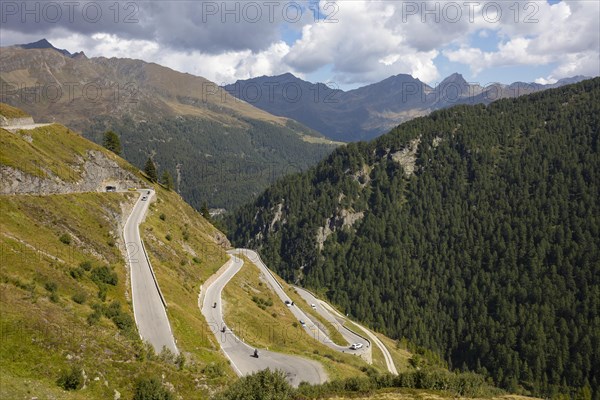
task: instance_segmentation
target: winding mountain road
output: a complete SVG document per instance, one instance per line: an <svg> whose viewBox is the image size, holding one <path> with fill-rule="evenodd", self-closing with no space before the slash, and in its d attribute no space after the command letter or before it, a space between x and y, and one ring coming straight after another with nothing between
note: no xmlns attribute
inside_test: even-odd
<svg viewBox="0 0 600 400"><path fill-rule="evenodd" d="M383 354L385 362L389 372L394 375L398 375L398 373L392 357L388 349L378 337L372 332L367 328L353 321L354 325L355 325L360 329L370 338L371 342L378 346ZM342 315L327 303L323 301L320 301L321 305L326 308L330 312L337 315L338 321L339 319L342 323L345 317Z"/></svg>
<svg viewBox="0 0 600 400"><path fill-rule="evenodd" d="M143 221L154 193L152 189L138 190L140 195L124 227L123 234L127 252L127 257L130 269L132 297L135 321L141 338L151 344L158 354L166 347L175 354L179 353L177 349L166 312L166 303L163 298L139 234L139 224Z"/></svg>
<svg viewBox="0 0 600 400"><path fill-rule="evenodd" d="M207 287L203 289L203 300L201 310L224 353L229 359L236 373L240 376L251 374L267 368L284 371L288 380L293 386L297 386L303 381L313 384L324 383L327 379L327 375L320 363L297 356L283 354L260 349L258 359L253 356L254 348L245 343L226 327L223 317L221 294L225 286L243 266L243 260L235 255L230 254L231 259L227 262L225 271Z"/></svg>
<svg viewBox="0 0 600 400"><path fill-rule="evenodd" d="M305 322L304 328L309 335L334 350L346 353L360 355L367 353L364 358L370 361L370 346L365 346L361 349L353 350L346 346L342 346L338 345L331 340L321 326L313 321L308 314L304 313L300 308L295 305L290 307L290 310L299 321L301 320ZM291 301L284 289L264 263L256 251L248 249L237 249L232 252L238 254L243 254L260 269L263 275L278 296L282 302ZM355 341L350 341L353 343L357 341L365 343L362 338L354 337Z"/></svg>
<svg viewBox="0 0 600 400"><path fill-rule="evenodd" d="M359 353L362 351L363 358L366 358L368 363L372 364L371 342L366 338L357 333L350 330L343 325L344 321L335 317L323 306L322 302L306 289L294 286L294 288L298 294L304 301L310 305L314 305L313 309L323 318L333 325L333 326L344 338L349 343L361 343L365 346L364 348L353 353ZM315 323L320 324L317 320Z"/></svg>

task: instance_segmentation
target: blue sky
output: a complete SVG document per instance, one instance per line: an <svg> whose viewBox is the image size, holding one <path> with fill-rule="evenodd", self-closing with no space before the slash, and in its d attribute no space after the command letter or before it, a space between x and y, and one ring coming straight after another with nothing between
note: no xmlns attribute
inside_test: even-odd
<svg viewBox="0 0 600 400"><path fill-rule="evenodd" d="M2 46L36 41L44 37L58 47L74 52L82 50L89 56L137 58L165 65L177 70L203 76L220 84L263 75L274 75L290 72L310 81L333 82L340 88L349 89L379 81L396 74L409 74L433 85L454 72L462 73L466 80L484 85L493 82L536 81L544 83L575 75L600 76L600 2L595 0L551 1L540 0L478 1L474 3L430 0L345 0L252 2L231 0L226 4L233 14L222 8L222 1L121 1L118 17L109 6L113 4L80 1L71 21L65 9L61 17L50 21L43 2L2 2L0 40ZM102 4L102 17L94 21L82 11L94 4ZM40 7L38 18L21 14L20 7ZM299 18L293 19L298 3L302 6ZM125 19L132 12L134 23Z"/></svg>

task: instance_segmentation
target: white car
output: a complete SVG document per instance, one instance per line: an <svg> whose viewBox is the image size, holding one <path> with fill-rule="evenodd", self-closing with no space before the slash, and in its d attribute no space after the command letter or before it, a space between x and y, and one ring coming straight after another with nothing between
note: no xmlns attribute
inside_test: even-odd
<svg viewBox="0 0 600 400"><path fill-rule="evenodd" d="M144 201L148 200L147 199L147 196L143 196L141 200Z"/></svg>
<svg viewBox="0 0 600 400"><path fill-rule="evenodd" d="M304 320L300 320L300 324L303 326L307 325L306 324Z"/></svg>
<svg viewBox="0 0 600 400"><path fill-rule="evenodd" d="M316 305L314 304L315 303L311 304L311 307L314 309L316 309Z"/></svg>
<svg viewBox="0 0 600 400"><path fill-rule="evenodd" d="M355 343L350 346L351 351L352 350L357 350L363 347L363 344L361 343Z"/></svg>

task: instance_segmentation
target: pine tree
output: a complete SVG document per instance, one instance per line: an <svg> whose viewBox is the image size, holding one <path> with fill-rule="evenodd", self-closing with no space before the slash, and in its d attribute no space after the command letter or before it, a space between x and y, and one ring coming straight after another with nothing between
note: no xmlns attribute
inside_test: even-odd
<svg viewBox="0 0 600 400"><path fill-rule="evenodd" d="M168 190L172 190L174 187L174 185L172 177L170 173L166 170L162 173L161 182Z"/></svg>
<svg viewBox="0 0 600 400"><path fill-rule="evenodd" d="M144 170L145 173L152 182L156 182L158 179L157 171L156 166L150 157L146 161L145 165Z"/></svg>
<svg viewBox="0 0 600 400"><path fill-rule="evenodd" d="M119 136L114 132L110 130L105 133L103 139L103 146L107 149L118 155L121 155L122 148Z"/></svg>
<svg viewBox="0 0 600 400"><path fill-rule="evenodd" d="M200 210L200 211L202 215L205 219L210 221L211 219L211 218L208 207L206 202L204 202Z"/></svg>

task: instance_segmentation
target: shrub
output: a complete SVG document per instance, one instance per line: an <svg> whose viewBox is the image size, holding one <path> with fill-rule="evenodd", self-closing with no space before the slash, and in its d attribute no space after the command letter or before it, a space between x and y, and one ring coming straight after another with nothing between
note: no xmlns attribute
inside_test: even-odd
<svg viewBox="0 0 600 400"><path fill-rule="evenodd" d="M143 377L138 379L135 386L133 400L172 400L173 396L171 392L166 388L161 383L158 378L152 377Z"/></svg>
<svg viewBox="0 0 600 400"><path fill-rule="evenodd" d="M117 316L121 313L121 305L119 301L118 300L114 300L108 306L104 308L104 314L107 318L111 319Z"/></svg>
<svg viewBox="0 0 600 400"><path fill-rule="evenodd" d="M44 286L47 291L53 293L51 292L56 292L57 288L57 284L56 283L52 281L47 281Z"/></svg>
<svg viewBox="0 0 600 400"><path fill-rule="evenodd" d="M118 277L116 273L111 270L108 266L103 266L99 267L92 268L91 277L92 281L98 284L102 283L111 285L116 286L118 282Z"/></svg>
<svg viewBox="0 0 600 400"><path fill-rule="evenodd" d="M216 398L221 400L238 399L253 399L257 400L268 399L272 400L281 399L288 399L292 398L293 390L287 381L283 372L279 371L272 371L268 369L243 377L230 386L223 392L219 394Z"/></svg>
<svg viewBox="0 0 600 400"><path fill-rule="evenodd" d="M159 217L162 221L165 221L166 219L166 215L163 213L161 213Z"/></svg>
<svg viewBox="0 0 600 400"><path fill-rule="evenodd" d="M58 386L59 386L65 390L77 390L82 387L83 383L82 369L79 367L74 367L69 370L62 372L57 381Z"/></svg>
<svg viewBox="0 0 600 400"><path fill-rule="evenodd" d="M172 235L169 233L168 233L165 238L167 239L165 240L171 241L172 239Z"/></svg>
<svg viewBox="0 0 600 400"><path fill-rule="evenodd" d="M88 315L87 319L87 323L91 326L95 325L100 321L102 314L98 311L97 310Z"/></svg>
<svg viewBox="0 0 600 400"><path fill-rule="evenodd" d="M214 378L223 376L225 374L225 370L223 364L219 363L209 363L202 371L203 374L210 378Z"/></svg>
<svg viewBox="0 0 600 400"><path fill-rule="evenodd" d="M99 283L98 288L99 286L98 297L102 302L106 301L106 299L108 288L105 284L100 284Z"/></svg>
<svg viewBox="0 0 600 400"><path fill-rule="evenodd" d="M54 303L58 303L59 301L59 297L57 293L57 292L53 291L55 292L51 292L49 297L50 301Z"/></svg>
<svg viewBox="0 0 600 400"><path fill-rule="evenodd" d="M178 367L180 371L181 370L184 368L186 360L184 355L181 351L176 358L175 363Z"/></svg>
<svg viewBox="0 0 600 400"><path fill-rule="evenodd" d="M85 292L81 291L73 295L72 298L73 301L78 304L83 304L85 303L87 299L87 295Z"/></svg>
<svg viewBox="0 0 600 400"><path fill-rule="evenodd" d="M70 273L71 277L78 280L79 279L84 275L85 271L82 267L71 268Z"/></svg>
<svg viewBox="0 0 600 400"><path fill-rule="evenodd" d="M87 260L85 260L79 264L79 267L86 271L90 271L92 269L92 265L91 261Z"/></svg>
<svg viewBox="0 0 600 400"><path fill-rule="evenodd" d="M124 332L128 332L132 330L133 330L135 324L133 319L130 315L126 313L120 312L120 313L112 318L113 321L117 328Z"/></svg>
<svg viewBox="0 0 600 400"><path fill-rule="evenodd" d="M69 245L71 242L71 236L67 233L63 233L59 238L60 242L65 243L63 244Z"/></svg>
<svg viewBox="0 0 600 400"><path fill-rule="evenodd" d="M201 263L201 259L199 257L195 256L194 256L192 260L193 260L194 263L199 264Z"/></svg>

